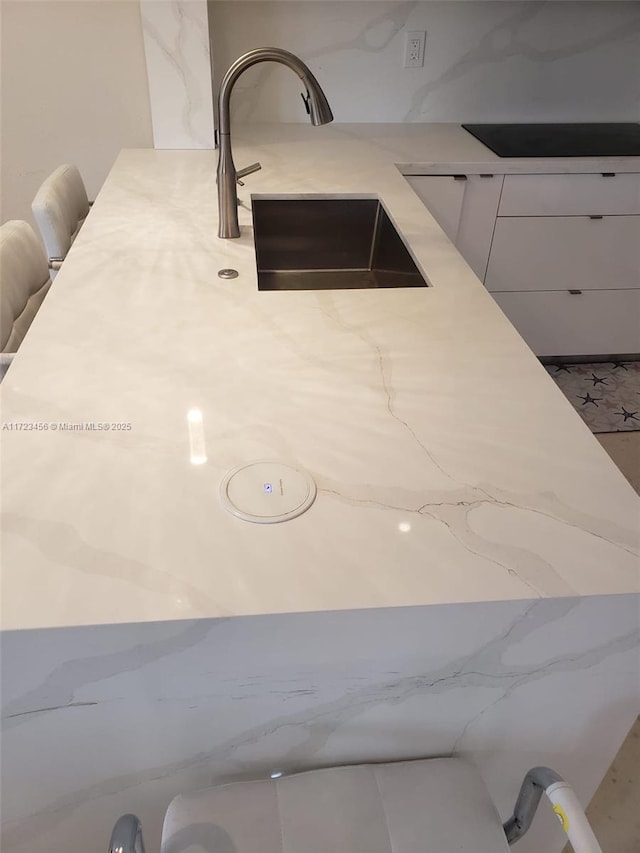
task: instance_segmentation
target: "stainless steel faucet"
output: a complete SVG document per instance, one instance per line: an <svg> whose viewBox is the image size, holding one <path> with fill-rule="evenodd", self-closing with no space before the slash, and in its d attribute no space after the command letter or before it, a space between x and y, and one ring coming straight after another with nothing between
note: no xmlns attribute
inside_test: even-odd
<svg viewBox="0 0 640 853"><path fill-rule="evenodd" d="M242 73L252 65L265 61L279 62L287 66L299 76L306 88L306 95L301 95L313 125L321 125L333 121L333 115L323 91L315 77L305 63L292 53L278 48L259 48L251 51L238 58L230 67L223 78L218 99L219 155L217 173L219 220L218 237L226 239L240 237L237 208L238 204L236 183L238 179L232 156L230 132L230 98L233 87ZM255 163L249 170L254 171L261 167ZM242 170L243 174L248 174L248 170Z"/></svg>

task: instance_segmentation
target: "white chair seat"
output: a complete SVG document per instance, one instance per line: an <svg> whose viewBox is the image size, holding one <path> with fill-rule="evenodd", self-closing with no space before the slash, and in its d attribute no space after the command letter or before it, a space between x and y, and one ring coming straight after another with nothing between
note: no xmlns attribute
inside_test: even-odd
<svg viewBox="0 0 640 853"><path fill-rule="evenodd" d="M4 373L10 363L12 355L17 351L51 285L46 256L32 228L25 221L11 220L2 225L0 229L0 347L3 357L0 361L0 375Z"/></svg>
<svg viewBox="0 0 640 853"><path fill-rule="evenodd" d="M177 796L170 804L164 819L161 853L506 853L509 849L497 812L477 770L459 758L444 758L391 763L337 767L312 771L272 780L233 783Z"/></svg>

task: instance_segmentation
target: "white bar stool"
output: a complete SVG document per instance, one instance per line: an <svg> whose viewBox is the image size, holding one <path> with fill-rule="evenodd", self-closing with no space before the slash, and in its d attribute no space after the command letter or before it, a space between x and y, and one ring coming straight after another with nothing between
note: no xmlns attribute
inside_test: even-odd
<svg viewBox="0 0 640 853"><path fill-rule="evenodd" d="M54 278L76 237L90 209L90 205L82 177L75 165L65 164L56 169L42 184L32 203L32 211L45 246L49 261L49 267Z"/></svg>
<svg viewBox="0 0 640 853"><path fill-rule="evenodd" d="M161 853L503 853L528 830L543 792L550 798L576 853L603 853L570 786L549 768L535 768L526 775L512 817L503 824L477 769L458 757L432 759L326 768L273 779L228 784L176 796L169 805L163 825ZM134 815L126 815L117 822L111 840L110 853L144 853L140 823Z"/></svg>
<svg viewBox="0 0 640 853"><path fill-rule="evenodd" d="M30 225L24 221L12 220L0 226L0 379L4 374L12 361L51 285L46 256L39 241Z"/></svg>

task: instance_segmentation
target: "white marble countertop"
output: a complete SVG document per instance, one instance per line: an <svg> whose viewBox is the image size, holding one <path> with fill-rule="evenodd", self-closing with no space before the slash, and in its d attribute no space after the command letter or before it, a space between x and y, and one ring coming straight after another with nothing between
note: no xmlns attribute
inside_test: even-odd
<svg viewBox="0 0 640 853"><path fill-rule="evenodd" d="M632 157L511 158L501 158L459 125L447 123L419 124L382 124L342 125L353 136L370 142L387 152L404 175L492 172L496 174L546 174L610 172L625 173L640 171L640 156Z"/></svg>
<svg viewBox="0 0 640 853"><path fill-rule="evenodd" d="M475 163L484 147L453 126L282 126L243 127L233 133L236 165L262 161L241 192L241 239L218 240L214 151L122 151L2 386L3 627L7 629L286 612L619 593L637 591L639 500L407 184L394 164ZM394 290L275 293L258 292L249 205L251 194L320 193L378 195L395 221L432 287ZM222 508L217 494L224 475L238 464L273 457L305 467L318 483L318 499L303 516L280 525L256 525L239 520ZM192 465L187 412L201 410L207 462ZM6 429L13 424L131 424L131 430ZM223 282L216 273L223 266L239 269L239 279ZM580 163L575 170L598 171L599 163Z"/></svg>

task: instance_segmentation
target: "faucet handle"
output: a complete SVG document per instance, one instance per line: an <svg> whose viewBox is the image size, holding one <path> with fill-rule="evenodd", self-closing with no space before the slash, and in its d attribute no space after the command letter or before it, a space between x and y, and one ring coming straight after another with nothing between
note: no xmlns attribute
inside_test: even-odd
<svg viewBox="0 0 640 853"><path fill-rule="evenodd" d="M236 176L236 182L241 186L245 186L241 179L242 178L259 170L262 168L260 163L257 162L237 171Z"/></svg>

